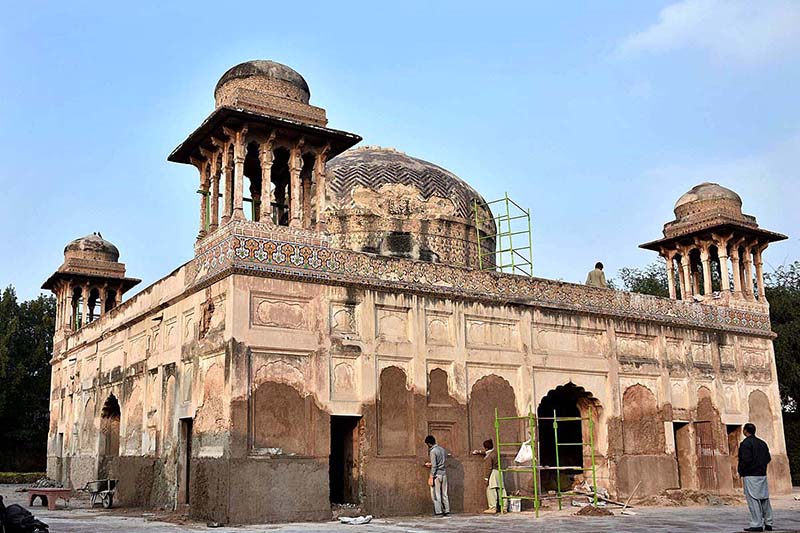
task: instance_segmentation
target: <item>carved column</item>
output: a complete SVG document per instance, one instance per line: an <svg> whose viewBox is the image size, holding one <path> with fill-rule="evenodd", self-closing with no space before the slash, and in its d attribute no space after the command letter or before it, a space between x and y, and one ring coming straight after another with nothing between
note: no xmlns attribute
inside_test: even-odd
<svg viewBox="0 0 800 533"><path fill-rule="evenodd" d="M222 146L222 165L224 172L223 214L222 217L222 223L223 225L230 221L231 217L233 203L232 199L233 183L233 162L230 153L230 143L224 143Z"/></svg>
<svg viewBox="0 0 800 533"><path fill-rule="evenodd" d="M193 165L199 170L201 179L200 182L200 186L197 192L200 196L200 214L199 229L197 239L203 238L206 234L206 222L208 215L208 208L209 182L208 171L209 165L207 161L191 157L190 160Z"/></svg>
<svg viewBox="0 0 800 533"><path fill-rule="evenodd" d="M218 166L219 158L219 151L212 151L201 149L201 153L205 156L208 162L208 180L210 183L210 195L208 204L209 216L208 232L210 233L217 229L218 225L219 209L219 186L220 174Z"/></svg>
<svg viewBox="0 0 800 533"><path fill-rule="evenodd" d="M88 316L89 318L88 310L89 288L88 283L85 283L82 288L82 308L81 327L82 327L88 324Z"/></svg>
<svg viewBox="0 0 800 533"><path fill-rule="evenodd" d="M261 200L259 221L269 224L275 224L272 217L271 180L271 172L274 159L273 146L275 136L275 132L272 132L269 138L259 146L259 155L261 170Z"/></svg>
<svg viewBox="0 0 800 533"><path fill-rule="evenodd" d="M295 228L300 227L301 223L301 198L302 192L301 187L302 155L302 148L305 140L301 139L290 150L289 164L290 178L290 219L289 226Z"/></svg>
<svg viewBox="0 0 800 533"><path fill-rule="evenodd" d="M765 300L765 290L763 274L763 267L762 254L768 244L763 244L755 248L755 263L758 298L763 303Z"/></svg>
<svg viewBox="0 0 800 533"><path fill-rule="evenodd" d="M708 242L699 242L698 247L700 251L700 256L703 272L703 294L709 297L712 293L712 283L710 257L709 244Z"/></svg>
<svg viewBox="0 0 800 533"><path fill-rule="evenodd" d="M106 306L108 294L108 282L105 282L101 291L100 292L100 317L104 316L106 312Z"/></svg>
<svg viewBox="0 0 800 533"><path fill-rule="evenodd" d="M732 273L734 288L733 294L735 298L742 298L741 273L739 258L739 241L733 243L730 256L732 265Z"/></svg>
<svg viewBox="0 0 800 533"><path fill-rule="evenodd" d="M238 130L233 130L229 128L222 128L226 135L230 137L233 145L234 173L232 218L241 220L246 218L243 211L244 164L246 153L246 141L247 127L245 126Z"/></svg>
<svg viewBox="0 0 800 533"><path fill-rule="evenodd" d="M673 249L671 250L663 248L661 250L661 254L666 260L666 269L669 291L669 297L672 299L676 299L676 292L674 272L674 258L677 252L677 251Z"/></svg>
<svg viewBox="0 0 800 533"><path fill-rule="evenodd" d="M745 278L743 290L745 291L746 299L751 300L755 298L754 294L753 277L753 271L752 244L749 243L745 245L743 261L744 269L743 269Z"/></svg>
<svg viewBox="0 0 800 533"><path fill-rule="evenodd" d="M691 251L687 248L681 249L681 264L683 273L684 287L683 285L682 299L686 300L690 300L693 293L691 269L689 253Z"/></svg>
<svg viewBox="0 0 800 533"><path fill-rule="evenodd" d="M316 210L316 216L318 231L324 229L325 220L326 198L327 177L326 172L326 160L330 149L330 145L326 145L322 151L316 155L314 170L314 178L317 187Z"/></svg>
<svg viewBox="0 0 800 533"><path fill-rule="evenodd" d="M728 295L730 292L730 288L727 246L731 236L725 237L714 235L713 236L716 246L717 244L718 257L720 264L720 273L721 293Z"/></svg>

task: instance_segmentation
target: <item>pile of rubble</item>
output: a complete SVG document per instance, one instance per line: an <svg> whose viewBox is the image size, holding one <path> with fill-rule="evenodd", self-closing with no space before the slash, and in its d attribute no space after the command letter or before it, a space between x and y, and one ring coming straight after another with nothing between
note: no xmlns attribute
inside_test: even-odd
<svg viewBox="0 0 800 533"><path fill-rule="evenodd" d="M35 481L31 486L31 488L63 488L63 484L59 481L47 477L43 477Z"/></svg>

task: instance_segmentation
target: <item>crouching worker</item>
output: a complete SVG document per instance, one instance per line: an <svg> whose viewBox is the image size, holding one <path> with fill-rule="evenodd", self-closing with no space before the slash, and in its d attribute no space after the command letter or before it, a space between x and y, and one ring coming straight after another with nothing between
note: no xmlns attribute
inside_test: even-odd
<svg viewBox="0 0 800 533"><path fill-rule="evenodd" d="M493 441L490 439L483 441L483 446L484 450L472 453L484 456L484 479L487 484L486 492L488 508L483 512L489 514L499 513L501 504L502 504L499 472L498 454L494 448ZM502 490L502 497L506 496L505 490Z"/></svg>

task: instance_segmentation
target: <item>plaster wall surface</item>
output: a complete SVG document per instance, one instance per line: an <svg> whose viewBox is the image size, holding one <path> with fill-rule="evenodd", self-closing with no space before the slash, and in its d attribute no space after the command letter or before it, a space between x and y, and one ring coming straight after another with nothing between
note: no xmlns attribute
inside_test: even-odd
<svg viewBox="0 0 800 533"><path fill-rule="evenodd" d="M535 412L548 394L568 391L575 399L570 407L594 419L593 439L599 480L615 495L628 496L643 471L658 472L641 489L643 494L699 485L698 475L679 469L680 447L673 423L711 422L716 490L733 491L726 427L754 420L772 449L771 486L776 493L789 490L788 464L778 410L779 401L770 336L679 325L528 301L479 299L442 294L252 272L233 271L200 281L195 261L177 270L97 321L67 337L54 358L48 472L76 487L97 476L102 464L120 479L120 504L175 507L187 502L193 516L232 523L326 519L331 513L329 494L330 415L359 416L362 427L357 465L358 499L364 511L385 515L429 512L424 436L433 433L447 450L451 501L454 510L478 511L486 505L481 459L469 453L493 436L494 408L504 417ZM104 448L102 408L112 393L120 402L119 447L116 457ZM508 426L502 439L520 439L524 428ZM697 461L692 432L687 462ZM188 421L192 421L190 446L183 435ZM520 478L509 480L522 488L531 481ZM581 438L589 441L588 427L582 427Z"/></svg>

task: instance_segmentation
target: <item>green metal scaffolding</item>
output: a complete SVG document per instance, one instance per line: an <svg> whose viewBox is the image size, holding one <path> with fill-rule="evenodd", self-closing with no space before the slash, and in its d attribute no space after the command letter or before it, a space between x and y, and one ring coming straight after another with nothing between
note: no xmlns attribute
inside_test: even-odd
<svg viewBox="0 0 800 533"><path fill-rule="evenodd" d="M562 491L560 474L564 471L584 472L591 471L593 494L592 505L596 507L598 502L597 493L597 479L593 433L594 433L594 422L592 416L582 417L558 417L555 409L552 417L538 417L530 410L527 416L500 417L496 407L494 424L496 440L496 451L498 459L499 497L501 513L505 511L506 507L505 502L511 499L533 500L535 515L538 519L541 501L545 499L554 498L558 500L559 511L563 508L562 499L564 495L573 495L588 496L573 490ZM514 447L519 448L524 442L515 442L503 443L500 438L500 427L502 422L517 421L527 421L526 433L529 435L532 454L531 466L514 466L503 468L501 453L502 448ZM554 437L555 465L543 465L539 463L539 442L537 438L539 431L538 423L548 423L552 423ZM514 473L532 473L533 496L507 496L505 488L504 473ZM558 423L582 423L587 421L589 438L589 442L558 442ZM591 466L587 467L583 465L561 465L559 448L563 446L580 446L582 450L588 447L591 460ZM541 483L541 471L556 471L556 484L557 490L555 496L542 496Z"/></svg>
<svg viewBox="0 0 800 533"><path fill-rule="evenodd" d="M512 200L506 192L503 198L480 205L477 200L473 200L473 211L476 226L479 268L483 270L494 270L506 273L533 276L531 225L529 209L524 208ZM491 222L494 224L495 233L485 234L481 229ZM486 245L494 241L494 249Z"/></svg>

